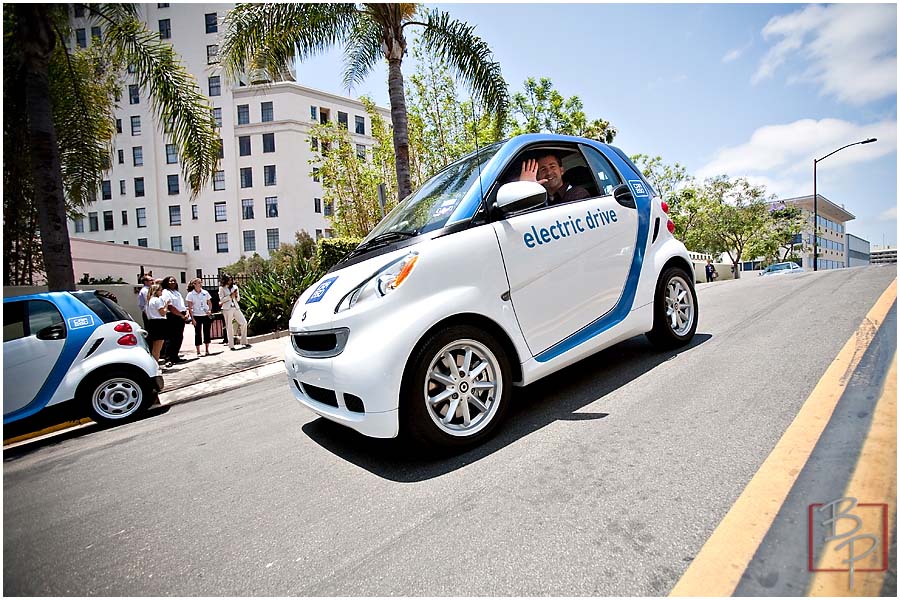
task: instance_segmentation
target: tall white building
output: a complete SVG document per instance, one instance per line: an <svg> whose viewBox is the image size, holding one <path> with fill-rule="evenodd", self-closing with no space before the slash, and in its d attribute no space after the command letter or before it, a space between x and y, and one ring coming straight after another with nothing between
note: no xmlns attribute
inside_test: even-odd
<svg viewBox="0 0 900 600"><path fill-rule="evenodd" d="M841 268L848 266L846 260L846 223L854 219L854 215L818 193L817 198L818 226L819 233L817 242L818 270ZM798 207L805 220L805 226L802 233L797 234L796 242L803 241L808 250L801 254L801 265L808 270L813 270L813 239L814 197L810 195L779 200L769 204L775 208L791 205ZM744 270L749 270L746 265Z"/></svg>
<svg viewBox="0 0 900 600"><path fill-rule="evenodd" d="M334 120L347 126L358 151L372 147L371 122L360 101L298 85L290 73L286 81L265 85L228 84L217 62L223 18L233 4L142 4L139 16L164 39L169 41L210 101L223 143L223 152L215 179L196 197L192 199L175 148L152 112L148 98L128 76L116 116L117 130L110 170L106 175L97 200L86 207L82 218L69 222L70 236L186 253L188 276L216 274L219 269L255 252L265 257L282 242L293 242L295 233L303 229L315 238L329 236L328 207L322 203L322 187L309 162L315 156L310 144L310 130L313 124ZM91 23L75 8L73 23L75 45L85 46L102 33L103 24ZM387 109L378 109L388 121L391 115Z"/></svg>

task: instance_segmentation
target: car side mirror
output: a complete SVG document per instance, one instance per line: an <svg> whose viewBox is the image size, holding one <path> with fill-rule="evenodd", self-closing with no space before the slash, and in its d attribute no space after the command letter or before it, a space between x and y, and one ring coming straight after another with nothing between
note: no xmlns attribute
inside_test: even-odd
<svg viewBox="0 0 900 600"><path fill-rule="evenodd" d="M53 324L40 330L36 335L37 339L44 340L58 340L66 337L66 329L63 323Z"/></svg>
<svg viewBox="0 0 900 600"><path fill-rule="evenodd" d="M613 193L614 199L621 205L630 208L636 208L636 204L631 190L627 184L621 184L614 188Z"/></svg>
<svg viewBox="0 0 900 600"><path fill-rule="evenodd" d="M504 184L498 191L496 197L496 205L505 213L510 213L517 212L537 207L546 204L547 198L547 192L545 188L537 182L531 181L518 181Z"/></svg>

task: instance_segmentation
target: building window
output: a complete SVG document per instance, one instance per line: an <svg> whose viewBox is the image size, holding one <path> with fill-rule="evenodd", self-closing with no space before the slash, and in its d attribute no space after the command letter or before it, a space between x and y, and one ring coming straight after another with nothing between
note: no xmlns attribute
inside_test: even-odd
<svg viewBox="0 0 900 600"><path fill-rule="evenodd" d="M139 86L134 84L128 86L129 103L132 105L136 105L140 103L140 99Z"/></svg>
<svg viewBox="0 0 900 600"><path fill-rule="evenodd" d="M265 197L266 217L269 218L274 218L278 217L278 197Z"/></svg>
<svg viewBox="0 0 900 600"><path fill-rule="evenodd" d="M322 107L319 111L319 120L320 124L325 124L329 122L330 116L330 110Z"/></svg>
<svg viewBox="0 0 900 600"><path fill-rule="evenodd" d="M366 156L366 149L364 145L362 144L356 144L356 154L357 158L361 160L365 160Z"/></svg>
<svg viewBox="0 0 900 600"><path fill-rule="evenodd" d="M205 16L205 29L207 34L212 33L218 33L218 28L217 13L206 13Z"/></svg>
<svg viewBox="0 0 900 600"><path fill-rule="evenodd" d="M175 144L166 144L166 164L176 164L178 160L177 151Z"/></svg>
<svg viewBox="0 0 900 600"><path fill-rule="evenodd" d="M348 114L344 112L338 111L338 123L346 129L349 129L348 122Z"/></svg>
<svg viewBox="0 0 900 600"><path fill-rule="evenodd" d="M207 59L207 64L217 64L219 61L218 56L218 52L219 46L214 44L214 45L206 45Z"/></svg>
<svg viewBox="0 0 900 600"><path fill-rule="evenodd" d="M224 141L220 138L218 141L218 158L220 159L224 159Z"/></svg>
<svg viewBox="0 0 900 600"><path fill-rule="evenodd" d="M322 239L323 235L323 233L321 229L316 229L315 232L316 237L316 241Z"/></svg>
<svg viewBox="0 0 900 600"><path fill-rule="evenodd" d="M133 116L130 118L131 126L131 132L132 136L136 136L141 134L141 123L140 116Z"/></svg>
<svg viewBox="0 0 900 600"><path fill-rule="evenodd" d="M158 3L157 6L157 8L167 8L169 7L169 3Z"/></svg>
<svg viewBox="0 0 900 600"><path fill-rule="evenodd" d="M256 251L255 232L254 230L246 230L242 232L243 236L243 249L245 252Z"/></svg>
<svg viewBox="0 0 900 600"><path fill-rule="evenodd" d="M314 167L312 171L312 178L314 182L320 182L319 171L319 169Z"/></svg>
<svg viewBox="0 0 900 600"><path fill-rule="evenodd" d="M314 198L314 212L317 213L321 213L322 211L321 199L319 198Z"/></svg>
<svg viewBox="0 0 900 600"><path fill-rule="evenodd" d="M225 171L217 171L214 173L213 184L213 189L217 191L225 190Z"/></svg>
<svg viewBox="0 0 900 600"><path fill-rule="evenodd" d="M160 19L158 25L159 23L159 35L160 39L171 39L171 24L170 19Z"/></svg>
<svg viewBox="0 0 900 600"><path fill-rule="evenodd" d="M133 162L134 166L143 166L143 160L142 147L138 146L133 148Z"/></svg>
<svg viewBox="0 0 900 600"><path fill-rule="evenodd" d="M242 213L242 218L245 220L250 220L254 218L253 199L241 199Z"/></svg>
<svg viewBox="0 0 900 600"><path fill-rule="evenodd" d="M112 200L111 184L111 180L103 180L101 184L101 191L103 200Z"/></svg>
<svg viewBox="0 0 900 600"><path fill-rule="evenodd" d="M310 106L310 114L311 120L316 121L317 119L317 107L315 106Z"/></svg>
<svg viewBox="0 0 900 600"><path fill-rule="evenodd" d="M84 233L84 218L81 216L74 218L75 229L75 233Z"/></svg>
<svg viewBox="0 0 900 600"><path fill-rule="evenodd" d="M237 105L237 117L238 125L242 125L249 124L249 105Z"/></svg>
<svg viewBox="0 0 900 600"><path fill-rule="evenodd" d="M176 252L183 252L182 241L182 236L170 236L170 245L171 251Z"/></svg>
<svg viewBox="0 0 900 600"><path fill-rule="evenodd" d="M145 195L144 178L142 177L134 178L135 196L138 197L142 197Z"/></svg>
<svg viewBox="0 0 900 600"><path fill-rule="evenodd" d="M261 102L261 122L270 122L274 120L273 107L273 102Z"/></svg>
<svg viewBox="0 0 900 600"><path fill-rule="evenodd" d="M196 204L192 204L191 207L191 216L192 220L198 220L199 216L198 205Z"/></svg>
<svg viewBox="0 0 900 600"><path fill-rule="evenodd" d="M264 186L272 186L276 185L276 165L265 165L264 168Z"/></svg>
<svg viewBox="0 0 900 600"><path fill-rule="evenodd" d="M250 136L239 136L239 156L247 156L251 155L251 143Z"/></svg>
<svg viewBox="0 0 900 600"><path fill-rule="evenodd" d="M356 115L355 118L355 132L361 135L365 135L365 117Z"/></svg>
<svg viewBox="0 0 900 600"><path fill-rule="evenodd" d="M175 205L171 205L168 207L169 213L169 218L170 226L181 226L181 217L180 206Z"/></svg>
<svg viewBox="0 0 900 600"><path fill-rule="evenodd" d="M90 232L94 232L99 231L99 227L98 214L97 212L88 212L89 230Z"/></svg>
<svg viewBox="0 0 900 600"><path fill-rule="evenodd" d="M147 226L146 219L146 208L136 208L136 226L139 228L143 228Z"/></svg>
<svg viewBox="0 0 900 600"><path fill-rule="evenodd" d="M179 186L179 177L176 173L167 175L167 179L168 195L176 195L180 193Z"/></svg>
<svg viewBox="0 0 900 600"><path fill-rule="evenodd" d="M262 135L263 145L263 153L270 153L275 152L275 133L266 133Z"/></svg>
<svg viewBox="0 0 900 600"><path fill-rule="evenodd" d="M268 250L274 250L278 249L279 245L279 228L274 228L272 229L267 229L267 246Z"/></svg>
<svg viewBox="0 0 900 600"><path fill-rule="evenodd" d="M329 201L325 203L324 208L324 216L332 216L333 214L333 201Z"/></svg>
<svg viewBox="0 0 900 600"><path fill-rule="evenodd" d="M226 204L225 202L214 202L215 222L222 222L227 221Z"/></svg>
<svg viewBox="0 0 900 600"><path fill-rule="evenodd" d="M99 43L102 39L102 34L101 27L97 26L93 26L91 29L91 34L92 40L96 40Z"/></svg>
<svg viewBox="0 0 900 600"><path fill-rule="evenodd" d="M126 182L123 178L123 180L119 180L120 195L125 195L126 193Z"/></svg>
<svg viewBox="0 0 900 600"><path fill-rule="evenodd" d="M217 253L228 253L228 233L217 233L216 235Z"/></svg>
<svg viewBox="0 0 900 600"><path fill-rule="evenodd" d="M311 146L311 150L316 151L318 151L319 147L319 142L317 138L313 137L310 141Z"/></svg>
<svg viewBox="0 0 900 600"><path fill-rule="evenodd" d="M250 167L240 168L240 188L248 188L252 187L252 168Z"/></svg>
<svg viewBox="0 0 900 600"><path fill-rule="evenodd" d="M116 124L116 130L118 134L122 134L122 121L121 119L117 119L115 120Z"/></svg>
<svg viewBox="0 0 900 600"><path fill-rule="evenodd" d="M148 247L148 242L147 238L138 238L137 241L137 245L140 247Z"/></svg>
<svg viewBox="0 0 900 600"><path fill-rule="evenodd" d="M79 28L75 30L76 38L76 43L79 48L86 48L87 46L86 30L83 28Z"/></svg>
<svg viewBox="0 0 900 600"><path fill-rule="evenodd" d="M104 231L109 231L114 229L114 219L113 210L103 212L104 227Z"/></svg>
<svg viewBox="0 0 900 600"><path fill-rule="evenodd" d="M210 76L208 79L208 94L210 97L217 96L221 96L221 81L220 76Z"/></svg>
<svg viewBox="0 0 900 600"><path fill-rule="evenodd" d="M122 225L125 226L128 224L128 214L127 210L122 210L121 213L121 217Z"/></svg>
<svg viewBox="0 0 900 600"><path fill-rule="evenodd" d="M222 108L212 108L211 113L214 123L215 127L220 128L222 127Z"/></svg>
<svg viewBox="0 0 900 600"><path fill-rule="evenodd" d="M193 250L196 251L200 251L200 238L198 235L194 235L193 238Z"/></svg>
<svg viewBox="0 0 900 600"><path fill-rule="evenodd" d="M124 150L122 149L118 149L117 152L118 164L124 164Z"/></svg>

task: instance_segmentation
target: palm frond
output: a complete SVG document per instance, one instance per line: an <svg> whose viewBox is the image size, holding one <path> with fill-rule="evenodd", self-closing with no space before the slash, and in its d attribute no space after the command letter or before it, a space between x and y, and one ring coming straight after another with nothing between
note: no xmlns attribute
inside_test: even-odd
<svg viewBox="0 0 900 600"><path fill-rule="evenodd" d="M451 19L449 14L435 9L426 13L421 39L426 51L433 53L450 67L470 89L475 99L494 115L496 128L500 128L506 120L509 102L507 85L502 75L499 63L492 60L491 52L486 42L474 34L474 27L464 22Z"/></svg>
<svg viewBox="0 0 900 600"><path fill-rule="evenodd" d="M273 75L286 69L294 58L303 60L346 40L359 16L354 4L334 3L306 4L239 4L226 16L220 56L221 64L227 76L234 82L242 73L252 69L264 68Z"/></svg>
<svg viewBox="0 0 900 600"><path fill-rule="evenodd" d="M374 20L367 18L361 18L356 21L346 42L344 57L345 69L343 79L344 86L349 89L361 83L369 73L380 57L380 48L382 40L382 29Z"/></svg>

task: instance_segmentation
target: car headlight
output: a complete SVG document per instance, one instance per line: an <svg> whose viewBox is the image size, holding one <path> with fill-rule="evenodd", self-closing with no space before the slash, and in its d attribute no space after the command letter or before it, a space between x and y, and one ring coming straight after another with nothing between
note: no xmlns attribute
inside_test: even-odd
<svg viewBox="0 0 900 600"><path fill-rule="evenodd" d="M335 314L347 310L366 298L377 298L386 296L398 288L408 277L412 271L418 259L418 252L412 252L389 263L371 275L347 293L339 302L335 308Z"/></svg>

